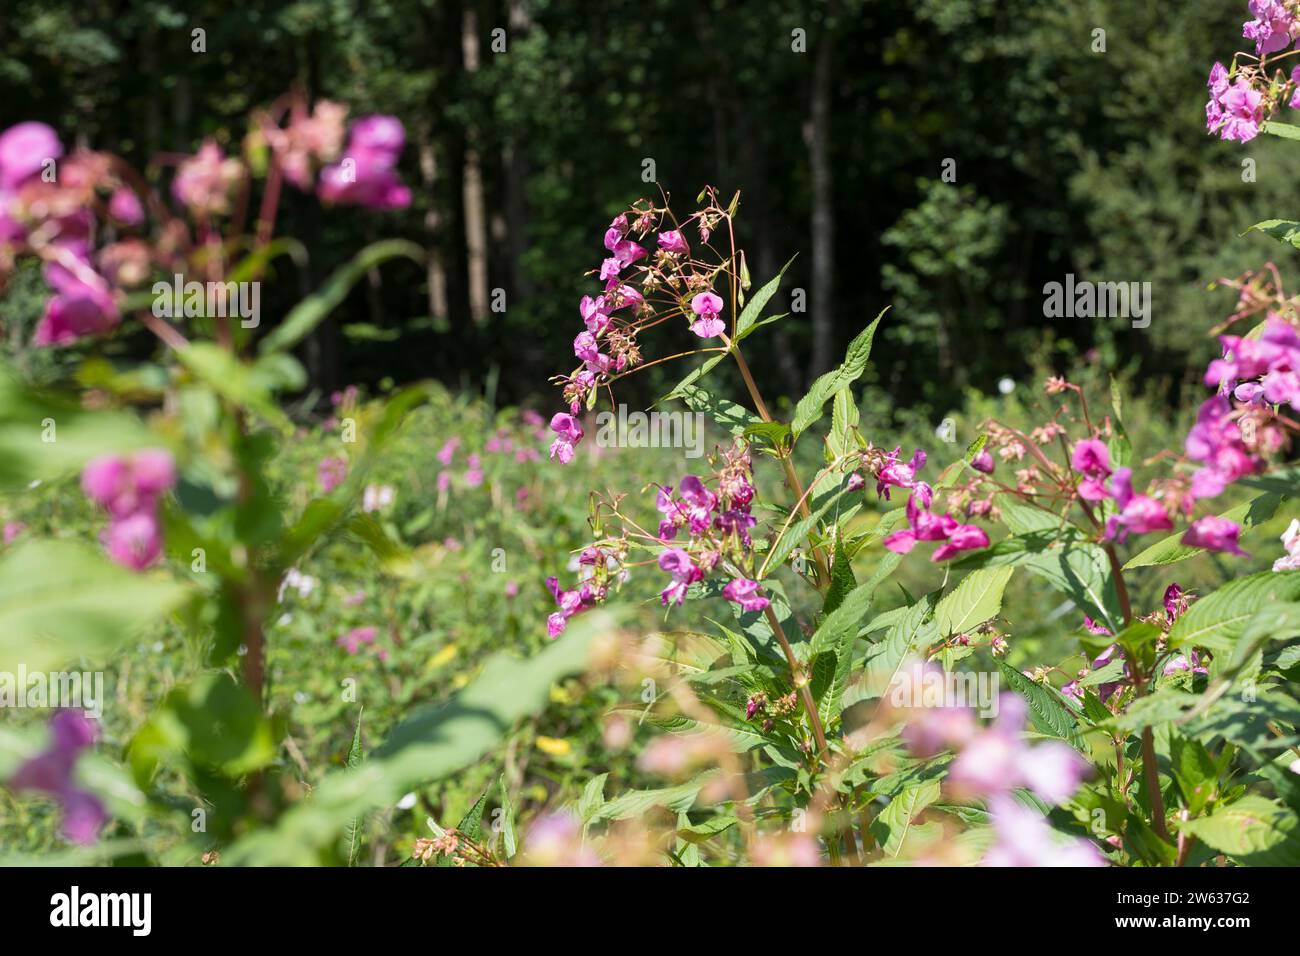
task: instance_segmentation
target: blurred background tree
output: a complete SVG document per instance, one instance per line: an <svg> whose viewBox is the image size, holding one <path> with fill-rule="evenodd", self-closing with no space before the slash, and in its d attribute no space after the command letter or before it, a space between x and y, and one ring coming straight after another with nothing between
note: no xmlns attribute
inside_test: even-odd
<svg viewBox="0 0 1300 956"><path fill-rule="evenodd" d="M415 195L405 215L376 217L289 195L285 232L304 237L310 255L302 268L285 262L262 298L268 324L363 240L399 233L422 242L432 253L425 270L376 272L302 348L317 394L348 384L436 376L457 387L492 387L503 399L557 405L544 380L565 364L605 223L625 203L659 188L641 179L646 160L681 209L706 182L742 194L742 241L759 282L798 252L784 289L804 288L808 305L755 342L754 364L793 398L886 303L895 306L876 351L876 382L897 409L942 414L971 390L990 392L1001 377L1026 377L1049 340L1061 358L1098 348L1154 389L1168 389L1213 348L1200 332L1231 308L1230 293L1206 291L1214 279L1259 266L1279 248L1264 236L1221 241L1281 208L1290 183L1275 143L1258 140L1242 151L1208 140L1203 129L1204 79L1211 62L1237 49L1246 4L1189 0L1175 9L1120 0L961 0L784 2L758 0L309 0L231 4L209 0L0 0L0 126L39 117L67 138L116 151L133 160L192 151L206 135L238 149L244 114L297 84L312 94L400 116L409 132L402 173ZM1041 287L1070 273L1100 281L1152 282L1152 326L1136 331L1125 320L1044 318ZM18 352L40 296L23 293L0 302L6 341ZM648 378L627 401L651 398L655 382Z"/></svg>

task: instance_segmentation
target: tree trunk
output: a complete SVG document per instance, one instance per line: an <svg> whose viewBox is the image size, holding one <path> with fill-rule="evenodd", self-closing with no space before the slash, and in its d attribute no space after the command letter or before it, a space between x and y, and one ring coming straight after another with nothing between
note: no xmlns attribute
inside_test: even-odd
<svg viewBox="0 0 1300 956"><path fill-rule="evenodd" d="M806 139L808 145L812 190L811 242L812 272L810 307L812 343L809 377L814 377L828 370L833 362L834 334L834 230L832 173L830 155L833 30L829 13L812 51L814 58L810 103L810 118Z"/></svg>
<svg viewBox="0 0 1300 956"><path fill-rule="evenodd" d="M463 180L465 241L467 262L467 276L470 318L478 325L486 324L488 316L488 248L486 216L482 173L479 155L471 136L464 153ZM479 67L478 15L471 7L465 7L462 18L462 53L466 74L473 74Z"/></svg>

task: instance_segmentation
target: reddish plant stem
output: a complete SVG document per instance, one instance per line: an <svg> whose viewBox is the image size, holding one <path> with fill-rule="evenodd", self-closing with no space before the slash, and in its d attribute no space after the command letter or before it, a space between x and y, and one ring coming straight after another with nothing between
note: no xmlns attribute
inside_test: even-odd
<svg viewBox="0 0 1300 956"><path fill-rule="evenodd" d="M737 344L732 344L732 352L752 399L761 418L766 422L773 422L772 418L749 368ZM786 482L799 504L799 510L805 519L810 518L812 514L804 490L788 453L780 457L785 476ZM820 549L813 547L811 553L816 567L819 586L824 587L829 586L830 572L825 558Z"/></svg>

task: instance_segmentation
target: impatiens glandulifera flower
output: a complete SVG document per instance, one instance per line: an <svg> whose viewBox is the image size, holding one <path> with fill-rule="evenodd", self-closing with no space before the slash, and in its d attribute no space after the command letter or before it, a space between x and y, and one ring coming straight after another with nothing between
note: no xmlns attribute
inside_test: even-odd
<svg viewBox="0 0 1300 956"><path fill-rule="evenodd" d="M118 564L136 571L143 570L155 562L161 553L163 543L161 525L157 512L160 498L174 486L176 479L175 464L170 454L161 450L145 450L129 456L104 455L87 463L80 482L87 497L105 509L110 517L110 523L102 536L102 542L111 558Z"/></svg>
<svg viewBox="0 0 1300 956"><path fill-rule="evenodd" d="M375 114L360 118L351 127L348 143L338 163L326 167L321 171L317 193L327 203L351 204L378 210L403 209L410 205L411 192L398 178L395 169L405 141L404 127L396 117Z"/></svg>
<svg viewBox="0 0 1300 956"><path fill-rule="evenodd" d="M558 459L563 464L567 464L572 460L576 445L584 437L584 431L575 417L565 413L556 413L550 421L550 428L558 436L551 445L549 453L551 459Z"/></svg>
<svg viewBox="0 0 1300 956"><path fill-rule="evenodd" d="M1105 481L1111 474L1109 451L1104 443L1097 439L1087 439L1076 443L1071 455L1071 466L1085 476L1078 488L1079 496L1086 501L1098 501L1110 497L1111 493L1105 486Z"/></svg>
<svg viewBox="0 0 1300 956"><path fill-rule="evenodd" d="M1291 45L1300 30L1293 15L1282 0L1249 0L1249 10L1253 18L1243 24L1243 37L1255 41L1257 55L1264 56L1280 52Z"/></svg>
<svg viewBox="0 0 1300 956"><path fill-rule="evenodd" d="M1288 527L1281 536L1282 543L1287 552L1287 556L1275 560L1272 570L1276 572L1295 570L1300 570L1300 519L1293 519ZM6 528L6 540L8 535Z"/></svg>
<svg viewBox="0 0 1300 956"><path fill-rule="evenodd" d="M1167 663L1162 671L1162 676L1169 677L1181 672L1191 670L1194 674L1207 675L1209 670L1202 665L1196 651L1192 650L1189 654L1178 654Z"/></svg>
<svg viewBox="0 0 1300 956"><path fill-rule="evenodd" d="M757 582L743 578L736 578L726 585L723 590L723 596L728 600L739 605L746 612L762 611L770 605L770 600L759 594L760 586Z"/></svg>
<svg viewBox="0 0 1300 956"><path fill-rule="evenodd" d="M674 230L660 232L657 238L657 242L660 249L668 253L685 255L689 253L689 245L680 231Z"/></svg>
<svg viewBox="0 0 1300 956"><path fill-rule="evenodd" d="M1123 542L1129 534L1144 534L1173 528L1173 521L1162 504L1149 496L1133 494L1131 486L1131 469L1122 466L1115 471L1113 478L1114 498L1121 511L1108 519L1105 535L1107 539L1115 539Z"/></svg>
<svg viewBox="0 0 1300 956"><path fill-rule="evenodd" d="M1243 441L1243 435L1230 401L1223 395L1216 395L1201 405L1197 421L1186 437L1185 450L1189 458L1205 465L1192 476L1191 495L1196 499L1217 497L1231 482L1262 470L1264 463L1254 457Z"/></svg>
<svg viewBox="0 0 1300 956"><path fill-rule="evenodd" d="M227 215L230 211L230 195L244 179L245 171L239 160L226 157L215 141L209 140L202 145L197 153L180 164L172 183L172 195L196 217L207 218L217 215Z"/></svg>
<svg viewBox="0 0 1300 956"><path fill-rule="evenodd" d="M553 640L563 633L567 626L568 619L574 615L595 605L604 597L603 588L590 582L584 583L578 590L563 590L559 586L557 577L548 577L545 583L554 596L559 609L547 618L548 634Z"/></svg>
<svg viewBox="0 0 1300 956"><path fill-rule="evenodd" d="M679 547L663 551L658 560L659 567L670 574L672 579L670 583L660 594L661 602L665 607L674 604L680 605L683 601L689 586L703 578L704 572L693 562L689 553Z"/></svg>
<svg viewBox="0 0 1300 956"><path fill-rule="evenodd" d="M910 490L916 483L916 475L924 466L927 460L927 456L924 450L917 448L909 462L904 463L897 461L902 446L896 448L878 463L875 472L877 480L877 495L889 500L890 496L889 490L890 486Z"/></svg>
<svg viewBox="0 0 1300 956"><path fill-rule="evenodd" d="M987 448L982 448L974 457L970 463L972 468L985 474L993 474L995 467L995 463L993 457Z"/></svg>
<svg viewBox="0 0 1300 956"><path fill-rule="evenodd" d="M1235 554L1244 557L1249 555L1240 549L1238 542L1241 529L1237 524L1228 519L1215 516L1205 516L1192 523L1181 539L1181 543L1187 546L1202 548L1208 550Z"/></svg>
<svg viewBox="0 0 1300 956"><path fill-rule="evenodd" d="M885 548L899 554L908 554L919 541L944 541L932 556L932 561L944 561L964 551L985 548L990 543L986 532L976 526L958 523L950 514L936 515L928 509L933 499L933 490L925 482L915 482L905 512L910 528L891 533L882 542Z"/></svg>
<svg viewBox="0 0 1300 956"><path fill-rule="evenodd" d="M272 127L265 130L266 140L287 180L304 192L311 191L316 168L322 164L334 162L342 148L347 107L327 100L318 100L310 114L300 107L295 109L286 128Z"/></svg>
<svg viewBox="0 0 1300 956"><path fill-rule="evenodd" d="M318 482L323 493L328 494L341 485L348 475L348 465L346 459L339 456L328 456L320 461L317 472Z"/></svg>
<svg viewBox="0 0 1300 956"><path fill-rule="evenodd" d="M52 797L59 803L63 813L62 829L68 840L85 845L94 844L108 819L107 812L96 796L76 786L74 780L75 768L81 754L92 746L98 735L98 724L77 710L58 710L52 718L49 727L52 740L46 750L22 764L8 781L8 786L16 792L29 791L44 793Z"/></svg>
<svg viewBox="0 0 1300 956"><path fill-rule="evenodd" d="M981 865L993 867L1099 867L1108 865L1100 851L1087 840L1058 833L1041 813L1024 805L1009 795L1000 794L991 798L988 804L989 814L997 840L981 860Z"/></svg>
<svg viewBox="0 0 1300 956"><path fill-rule="evenodd" d="M1061 804L1073 794L1090 770L1086 761L1069 744L1051 741L1030 746L1022 738L1028 704L1019 695L1009 692L1000 695L999 713L992 724L973 735L962 744L949 772L948 781L955 795L965 798L988 797L1022 787L1029 789L1048 802Z"/></svg>
<svg viewBox="0 0 1300 956"><path fill-rule="evenodd" d="M725 331L726 327L720 316L723 305L722 299L711 291L705 291L694 296L691 301L691 308L697 317L690 326L692 331L701 338L711 338L721 334Z"/></svg>

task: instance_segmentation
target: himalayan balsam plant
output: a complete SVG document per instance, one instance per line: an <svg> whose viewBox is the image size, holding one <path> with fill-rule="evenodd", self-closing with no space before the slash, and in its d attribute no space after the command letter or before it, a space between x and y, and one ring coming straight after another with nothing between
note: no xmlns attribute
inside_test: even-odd
<svg viewBox="0 0 1300 956"><path fill-rule="evenodd" d="M593 413L629 375L676 361L692 367L659 403L707 415L717 438L705 463L663 475L646 487L591 491L589 542L545 581L556 607L535 626L552 640L529 661L494 655L451 702L415 710L368 754L357 723L345 767L323 773L306 796L276 758L285 716L265 710L265 623L283 589L310 587L299 565L325 535L346 528L381 555L393 545L370 515L392 499L382 485L363 492L370 462L425 391L417 387L370 406L339 397L340 424L356 419L358 437L320 462L310 501L294 514L266 491L269 447L292 429L273 397L304 379L289 351L379 260L415 252L399 242L374 245L259 338L195 302L158 318L138 292L160 275L253 282L296 244L273 236L280 188L314 189L323 202L391 210L409 199L394 171L402 126L386 116L347 121L343 107L291 97L256 117L238 157L209 142L174 169L170 204L112 156L81 151L65 158L51 130L29 123L0 135L0 270L22 257L39 257L52 293L34 339L47 348L80 348L137 322L159 340L156 375L96 373L93 398L74 405L0 379L0 413L7 422L57 421L59 440L45 449L17 443L0 475L21 483L75 468L104 525L99 547L17 538L0 563L0 594L31 595L20 615L3 620L26 646L0 640L0 665L47 666L80 654L108 653L144 622L179 618L207 655L204 676L171 691L123 749L129 771L98 792L80 771L99 748L95 726L61 712L44 742L11 743L7 786L54 799L68 839L91 843L111 820L172 824L162 863L218 852L223 864L353 862L364 817L495 752L510 726L544 708L563 677L607 693L601 740L616 755L647 725L656 732L635 754L636 771L661 785L608 794L609 772L523 821L502 777L453 828L430 818L406 865L818 865L1167 866L1300 864L1300 700L1300 519L1274 544L1246 539L1300 491L1300 467L1291 463L1300 383L1300 314L1274 266L1227 282L1241 297L1216 334L1223 353L1205 369L1202 403L1181 449L1132 447L1118 387L1102 398L1062 376L1044 382L1032 428L991 419L955 461L889 441L860 416L856 395L884 311L852 338L843 360L786 409L769 402L744 355L745 342L785 316L770 313L782 274L755 289L734 231L741 200L707 187L681 218L665 194L633 203L592 239L593 259L549 431L551 467L580 470L595 455ZM1300 130L1267 118L1296 99L1300 76L1273 69L1300 36L1298 3L1254 0L1244 34L1256 47L1210 73L1209 132L1243 142L1261 131L1300 140ZM1008 587L1017 575L1060 593L1068 612L1052 622L1072 652L1059 662L1006 663L1019 651ZM615 597L650 577L663 626L646 633ZM202 835L158 781L178 771L215 821ZM1214 560L1229 580L1202 594L1180 584L1178 566ZM375 645L375 627L359 624L338 640L348 655ZM928 584L917 596L889 580L906 560ZM1297 248L1300 223L1275 220L1255 226ZM1246 545L1273 558L1271 571L1240 574ZM715 369L733 363L745 393L723 396ZM448 491L455 442L437 452L438 493ZM252 230L242 228L255 191L262 196ZM476 457L461 481L482 481Z"/></svg>

